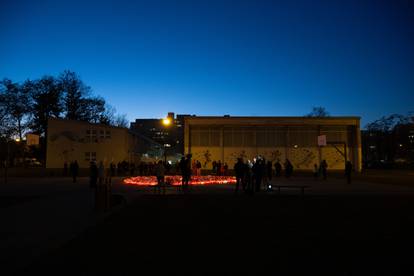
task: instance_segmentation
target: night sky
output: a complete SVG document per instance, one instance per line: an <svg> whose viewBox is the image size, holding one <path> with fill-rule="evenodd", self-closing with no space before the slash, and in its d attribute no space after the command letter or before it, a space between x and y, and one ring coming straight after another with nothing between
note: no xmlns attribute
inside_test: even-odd
<svg viewBox="0 0 414 276"><path fill-rule="evenodd" d="M34 1L0 0L0 78L6 77L16 81L38 78L46 74L56 75L66 69L76 71L95 93L101 95L121 113L126 113L129 119L148 117L164 117L168 111L183 114L212 115L246 115L300 116L310 112L313 106L324 106L333 115L361 115L363 125L384 115L395 113L406 114L414 109L414 1L364 1L360 0L326 1L152 1Z"/></svg>

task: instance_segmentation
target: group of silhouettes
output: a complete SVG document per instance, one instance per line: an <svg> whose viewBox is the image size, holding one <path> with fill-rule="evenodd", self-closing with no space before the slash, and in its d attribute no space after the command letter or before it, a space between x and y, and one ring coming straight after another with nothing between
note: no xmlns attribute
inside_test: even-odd
<svg viewBox="0 0 414 276"><path fill-rule="evenodd" d="M263 158L258 158L251 162L243 162L243 158L238 158L234 166L234 171L236 178L236 182L235 191L238 192L241 186L243 191L250 193L259 192L262 188L263 184L266 188L271 181L273 176L273 167L274 165L274 175L278 177L282 176L282 165L278 159L273 166L272 161L267 161ZM284 164L284 173L286 178L290 178L293 173L293 166L289 159L286 159Z"/></svg>

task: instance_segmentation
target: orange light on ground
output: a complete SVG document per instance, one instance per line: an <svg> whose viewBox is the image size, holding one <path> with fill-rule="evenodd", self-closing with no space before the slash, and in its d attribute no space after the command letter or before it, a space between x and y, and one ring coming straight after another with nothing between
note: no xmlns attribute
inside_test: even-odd
<svg viewBox="0 0 414 276"><path fill-rule="evenodd" d="M232 176L219 176L207 175L205 176L192 176L190 182L189 180L189 185L204 185L225 184L236 184L236 178ZM123 180L124 184L132 185L145 186L152 186L157 185L157 180L155 176L138 176L134 177L126 178ZM182 177L178 175L171 176L165 176L165 182L170 184L174 186L181 185L182 183Z"/></svg>

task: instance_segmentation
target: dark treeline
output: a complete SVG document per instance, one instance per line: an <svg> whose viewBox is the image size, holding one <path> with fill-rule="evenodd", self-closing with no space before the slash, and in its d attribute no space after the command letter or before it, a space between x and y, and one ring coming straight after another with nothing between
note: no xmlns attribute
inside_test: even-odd
<svg viewBox="0 0 414 276"><path fill-rule="evenodd" d="M366 125L364 130L362 132L362 147L364 166L366 168L414 168L414 115L411 111L408 115L394 114L382 117Z"/></svg>
<svg viewBox="0 0 414 276"><path fill-rule="evenodd" d="M57 77L48 75L36 80L27 80L21 83L15 82L9 79L3 79L0 83L0 130L3 137L17 137L22 139L25 133L29 131L38 134L42 137L46 136L48 118L61 118L73 120L79 120L88 122L127 127L128 123L124 115L116 115L114 108L107 104L104 98L94 95L91 88L85 84L75 72L69 71L64 71Z"/></svg>
<svg viewBox="0 0 414 276"><path fill-rule="evenodd" d="M0 160L12 160L17 157L28 156L35 157L43 162L45 158L46 148L47 126L49 118L59 118L85 121L93 123L98 123L123 127L128 127L128 122L125 115L117 115L114 108L107 104L104 98L93 94L91 88L84 83L78 75L74 72L66 70L57 76L46 75L39 79L29 80L19 83L6 78L0 81ZM22 143L14 142L18 137L21 142L27 132L40 135L40 147L35 147L25 148Z"/></svg>

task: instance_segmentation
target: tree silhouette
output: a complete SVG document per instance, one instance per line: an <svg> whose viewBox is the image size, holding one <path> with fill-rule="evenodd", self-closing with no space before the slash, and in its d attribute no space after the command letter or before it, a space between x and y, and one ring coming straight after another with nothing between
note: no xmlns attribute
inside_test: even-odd
<svg viewBox="0 0 414 276"><path fill-rule="evenodd" d="M311 112L305 116L309 117L328 117L330 116L329 112L327 112L325 107L321 107L322 106L318 107L313 107Z"/></svg>
<svg viewBox="0 0 414 276"><path fill-rule="evenodd" d="M1 107L0 115L0 120L4 122L5 126L8 126L8 129L4 130L7 137L8 136L17 135L21 140L23 137L23 135L28 126L26 122L28 117L30 114L30 99L29 94L30 90L28 82L27 82L22 85L15 83L8 79L5 79L0 82L0 109Z"/></svg>

